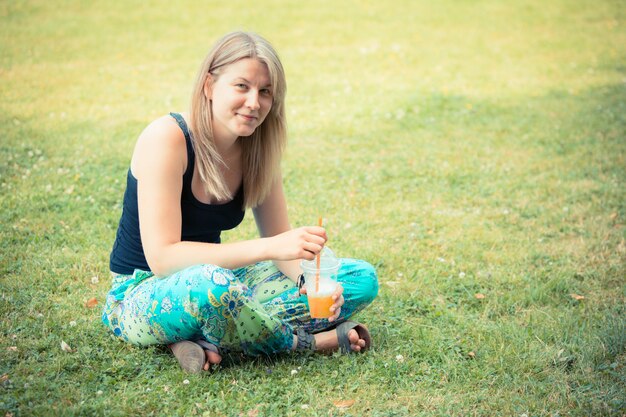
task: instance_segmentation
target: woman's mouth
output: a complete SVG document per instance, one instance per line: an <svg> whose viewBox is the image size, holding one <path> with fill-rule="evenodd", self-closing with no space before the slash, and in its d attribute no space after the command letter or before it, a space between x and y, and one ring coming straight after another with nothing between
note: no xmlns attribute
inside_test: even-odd
<svg viewBox="0 0 626 417"><path fill-rule="evenodd" d="M252 121L256 120L257 117L255 116L238 113L239 117L240 116L247 121Z"/></svg>

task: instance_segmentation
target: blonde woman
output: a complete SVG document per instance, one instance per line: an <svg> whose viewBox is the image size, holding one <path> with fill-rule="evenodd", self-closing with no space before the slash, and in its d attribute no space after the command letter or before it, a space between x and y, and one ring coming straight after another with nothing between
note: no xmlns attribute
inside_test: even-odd
<svg viewBox="0 0 626 417"><path fill-rule="evenodd" d="M103 322L121 339L137 345L164 344L169 346L184 370L198 372L220 362L224 352L242 352L249 355L270 354L292 350L360 352L370 347L370 337L366 326L345 320L366 306L377 296L378 285L374 268L364 261L343 258L338 280L341 284L334 295L333 316L328 319L311 319L306 298L297 284L301 271L299 261L314 259L327 241L325 229L318 226L290 228L280 172L280 160L286 143L285 104L286 83L282 65L274 49L265 39L254 33L235 32L226 35L217 42L203 62L195 86L189 113L171 113L152 122L138 137L127 175L122 214L110 258L112 284L103 313ZM234 228L242 221L246 208L252 209L260 235L259 239L220 244L220 231Z"/></svg>

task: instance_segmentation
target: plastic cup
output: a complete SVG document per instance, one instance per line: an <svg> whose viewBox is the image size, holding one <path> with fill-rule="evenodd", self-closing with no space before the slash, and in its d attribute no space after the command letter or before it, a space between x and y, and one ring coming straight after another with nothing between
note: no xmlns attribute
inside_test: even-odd
<svg viewBox="0 0 626 417"><path fill-rule="evenodd" d="M310 261L302 261L301 264L305 280L305 285L311 318L330 318L334 313L330 311L330 307L334 304L332 297L337 287L337 274L340 266L340 262L329 248L324 248L320 255L320 267L318 270L316 260Z"/></svg>

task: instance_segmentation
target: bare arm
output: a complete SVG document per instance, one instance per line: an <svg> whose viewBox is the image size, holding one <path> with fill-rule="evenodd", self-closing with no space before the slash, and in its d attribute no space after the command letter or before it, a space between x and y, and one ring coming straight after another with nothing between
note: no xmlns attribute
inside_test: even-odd
<svg viewBox="0 0 626 417"><path fill-rule="evenodd" d="M324 228L316 226L305 227L291 230L288 219L286 203L282 186L282 178L278 178L271 192L262 204L253 210L260 234L264 237L272 236L282 248L300 250L296 258L286 259L275 259L274 262L281 271L295 282L302 271L300 265L301 259L313 260L322 249L328 238ZM333 296L334 302L331 309L334 313L329 319L330 323L337 320L341 312L341 308L344 303L343 292L343 287L339 284ZM300 292L305 293L304 287Z"/></svg>
<svg viewBox="0 0 626 417"><path fill-rule="evenodd" d="M274 237L278 245L282 245L284 251L292 248L297 251L292 259L273 259L277 267L286 275L295 281L302 271L299 264L302 259L312 260L322 249L327 239L326 231L322 228L315 226L301 228L292 230L288 220L287 208L282 183L282 178L278 178L271 192L262 204L253 210L259 232L262 237Z"/></svg>
<svg viewBox="0 0 626 417"><path fill-rule="evenodd" d="M214 264L228 269L232 269L264 260L288 261L305 258L312 260L325 240L325 232L320 228L302 228L291 231L286 219L286 206L284 210L284 221L276 222L270 220L269 209L279 207L278 201L282 198L283 206L282 186L274 190L263 205L268 204L265 209L260 209L263 214L259 224L266 233L261 232L261 238L252 240L223 244L180 241L182 223L180 205L180 198L182 190L182 179L186 166L186 147L184 137L174 120L168 117L164 117L152 123L141 135L136 145L131 164L131 169L138 182L138 204L141 238L147 262L153 272L158 275L166 275L196 264Z"/></svg>

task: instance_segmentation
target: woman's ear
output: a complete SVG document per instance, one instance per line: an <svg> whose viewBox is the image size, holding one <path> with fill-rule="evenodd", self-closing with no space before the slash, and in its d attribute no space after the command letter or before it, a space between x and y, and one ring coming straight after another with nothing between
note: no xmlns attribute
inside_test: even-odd
<svg viewBox="0 0 626 417"><path fill-rule="evenodd" d="M208 101L209 100L213 99L212 98L213 75L209 73L206 78L204 83L203 90L205 97Z"/></svg>

